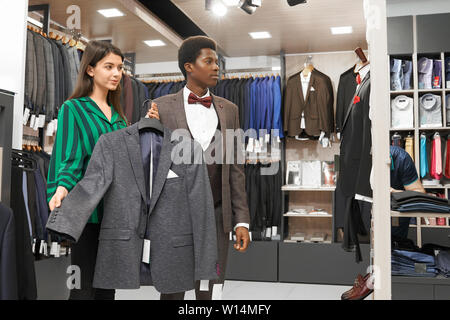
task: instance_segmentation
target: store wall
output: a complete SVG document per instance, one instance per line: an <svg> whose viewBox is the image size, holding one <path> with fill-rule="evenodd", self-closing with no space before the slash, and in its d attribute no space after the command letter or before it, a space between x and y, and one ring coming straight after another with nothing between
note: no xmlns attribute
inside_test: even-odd
<svg viewBox="0 0 450 320"><path fill-rule="evenodd" d="M400 16L417 15L436 14L441 13L445 13L450 12L450 0L387 0L387 16L390 17Z"/></svg>
<svg viewBox="0 0 450 320"><path fill-rule="evenodd" d="M22 121L24 94L25 70L26 36L26 23L28 7L28 0L16 0L12 1L4 0L0 0L0 31L0 41L1 45L0 56L1 65L0 72L0 89L11 91L15 93L14 107L13 136L12 148L20 149L22 144Z"/></svg>

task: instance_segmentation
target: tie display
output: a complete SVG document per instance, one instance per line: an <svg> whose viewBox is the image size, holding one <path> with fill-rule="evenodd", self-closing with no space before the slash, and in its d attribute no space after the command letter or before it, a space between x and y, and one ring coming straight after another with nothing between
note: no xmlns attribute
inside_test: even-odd
<svg viewBox="0 0 450 320"><path fill-rule="evenodd" d="M446 151L446 157L445 168L445 172L444 174L446 178L450 179L450 151L449 153L450 147L450 139L447 138Z"/></svg>
<svg viewBox="0 0 450 320"><path fill-rule="evenodd" d="M426 135L422 134L420 138L420 174L421 178L425 177L428 172L428 164L426 148Z"/></svg>
<svg viewBox="0 0 450 320"><path fill-rule="evenodd" d="M414 162L414 140L412 136L409 136L405 138L405 150L411 157Z"/></svg>
<svg viewBox="0 0 450 320"><path fill-rule="evenodd" d="M211 96L203 98L200 98L195 95L196 94L190 93L188 97L188 103L190 104L194 104L199 103L208 108L210 108L210 107L212 103L212 98Z"/></svg>
<svg viewBox="0 0 450 320"><path fill-rule="evenodd" d="M441 143L440 136L437 132L433 138L432 144L431 161L431 167L430 174L433 179L435 179L439 180L441 177L442 171L441 150Z"/></svg>

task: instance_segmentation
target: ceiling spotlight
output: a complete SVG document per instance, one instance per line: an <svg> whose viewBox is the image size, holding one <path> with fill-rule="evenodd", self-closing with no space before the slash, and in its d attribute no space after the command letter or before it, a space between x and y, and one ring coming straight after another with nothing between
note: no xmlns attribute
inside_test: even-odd
<svg viewBox="0 0 450 320"><path fill-rule="evenodd" d="M256 10L257 7L252 5L252 0L240 0L239 5L240 8L248 14L253 14Z"/></svg>
<svg viewBox="0 0 450 320"><path fill-rule="evenodd" d="M331 32L333 35L342 34L350 34L354 31L353 30L352 26L345 26L343 27L331 27Z"/></svg>
<svg viewBox="0 0 450 320"><path fill-rule="evenodd" d="M146 40L148 41L144 41L144 43L151 47L165 46L166 45L163 41L159 40Z"/></svg>
<svg viewBox="0 0 450 320"><path fill-rule="evenodd" d="M290 6L294 6L299 4L303 4L307 2L307 0L287 0L287 1L289 5Z"/></svg>
<svg viewBox="0 0 450 320"><path fill-rule="evenodd" d="M227 8L225 5L219 2L217 2L213 4L212 9L213 13L218 16L220 17L224 16L227 12L228 9Z"/></svg>

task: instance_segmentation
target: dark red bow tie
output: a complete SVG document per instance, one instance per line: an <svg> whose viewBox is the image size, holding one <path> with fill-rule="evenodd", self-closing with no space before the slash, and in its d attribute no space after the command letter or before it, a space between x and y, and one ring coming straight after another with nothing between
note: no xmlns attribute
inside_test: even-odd
<svg viewBox="0 0 450 320"><path fill-rule="evenodd" d="M190 93L188 99L188 103L190 104L194 104L199 103L208 108L210 108L210 107L212 103L212 98L211 96L203 98L200 98L195 95L196 94Z"/></svg>

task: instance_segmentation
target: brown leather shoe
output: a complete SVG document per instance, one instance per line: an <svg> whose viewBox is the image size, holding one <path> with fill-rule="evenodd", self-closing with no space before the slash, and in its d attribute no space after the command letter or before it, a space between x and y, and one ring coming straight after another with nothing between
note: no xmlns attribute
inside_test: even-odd
<svg viewBox="0 0 450 320"><path fill-rule="evenodd" d="M345 292L341 295L341 300L348 300L348 296L349 297L353 296L356 289L358 287L368 279L370 275L370 273L368 274L366 274L363 278L362 275L358 274L356 280L355 278L354 284L352 288Z"/></svg>
<svg viewBox="0 0 450 320"><path fill-rule="evenodd" d="M358 281L358 284L353 288L351 293L349 293L344 300L363 300L373 292L373 287L371 274L367 274L363 279L363 281Z"/></svg>

